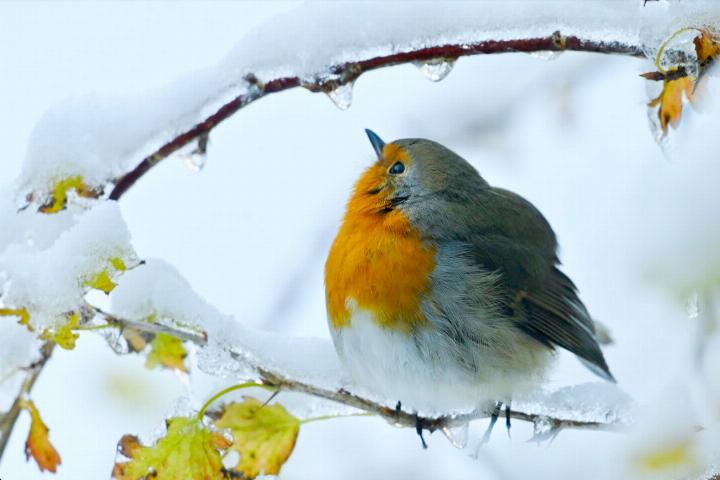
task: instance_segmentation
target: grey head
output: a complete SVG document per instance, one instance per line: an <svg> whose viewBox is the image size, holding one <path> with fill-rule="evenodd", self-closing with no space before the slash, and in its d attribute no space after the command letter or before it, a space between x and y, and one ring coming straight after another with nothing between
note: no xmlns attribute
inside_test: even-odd
<svg viewBox="0 0 720 480"><path fill-rule="evenodd" d="M460 201L465 197L489 186L473 166L454 152L438 143L427 139L415 138L400 139L387 144L381 140L379 136L370 130L365 130L377 155L379 163L384 163L387 169L389 186L394 190L395 207L402 205L403 210L414 210L421 205L445 196L460 197L452 199Z"/></svg>

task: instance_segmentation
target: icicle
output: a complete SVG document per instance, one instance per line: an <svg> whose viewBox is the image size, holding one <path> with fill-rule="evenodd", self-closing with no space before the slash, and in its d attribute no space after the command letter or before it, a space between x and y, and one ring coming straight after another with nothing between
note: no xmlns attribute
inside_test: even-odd
<svg viewBox="0 0 720 480"><path fill-rule="evenodd" d="M353 93L353 88L354 82L349 82L344 84L343 84L328 92L327 93L328 96L335 105L341 110L346 110L350 107L352 103Z"/></svg>
<svg viewBox="0 0 720 480"><path fill-rule="evenodd" d="M420 70L424 77L431 81L436 82L443 80L453 69L456 59L440 57L431 60L419 62L415 62L415 64Z"/></svg>
<svg viewBox="0 0 720 480"><path fill-rule="evenodd" d="M123 330L116 328L108 328L97 331L105 340L114 353L121 355L127 354L131 352L131 347L128 341L123 334Z"/></svg>
<svg viewBox="0 0 720 480"><path fill-rule="evenodd" d="M532 441L539 442L547 440L551 440L556 437L560 430L551 419L543 415L538 415L533 422L533 437L529 440Z"/></svg>
<svg viewBox="0 0 720 480"><path fill-rule="evenodd" d="M469 425L467 422L453 427L442 427L441 431L455 448L462 449L466 447L468 443L468 437Z"/></svg>

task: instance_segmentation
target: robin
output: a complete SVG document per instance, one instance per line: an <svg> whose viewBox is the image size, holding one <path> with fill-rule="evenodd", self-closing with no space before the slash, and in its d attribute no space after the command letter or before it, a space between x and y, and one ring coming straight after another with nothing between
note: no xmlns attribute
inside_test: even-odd
<svg viewBox="0 0 720 480"><path fill-rule="evenodd" d="M347 204L345 215L325 264L326 301L330 328L337 353L357 384L385 400L399 401L419 412L430 415L495 405L492 424L504 402L507 414L512 397L537 387L551 362L557 346L574 353L592 372L609 381L615 382L596 339L593 321L578 295L575 285L559 268L556 237L545 217L529 202L513 192L489 185L467 161L438 143L424 139L402 139L386 144L372 131L366 130L378 160L361 175Z"/></svg>

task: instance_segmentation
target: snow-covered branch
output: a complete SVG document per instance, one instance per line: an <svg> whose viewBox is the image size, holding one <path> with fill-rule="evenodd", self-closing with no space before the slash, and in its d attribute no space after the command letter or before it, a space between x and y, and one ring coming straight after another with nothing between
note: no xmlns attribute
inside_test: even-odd
<svg viewBox="0 0 720 480"><path fill-rule="evenodd" d="M145 158L132 170L118 179L108 198L116 200L123 196L132 185L162 160L195 140L205 137L218 125L251 103L267 95L298 87L302 87L313 92L322 92L328 94L338 107L344 109L350 106L352 84L365 72L406 63L419 64L424 73L432 80L439 80L450 71L454 62L460 57L475 55L520 52L524 53L576 51L644 57L644 52L640 46L616 41L601 41L564 34L559 30L542 37L484 40L473 43L458 43L437 45L328 66L326 71L318 73L311 79L294 76L281 77L263 81L250 71L243 76L250 86L249 90L224 104L215 112L197 124L168 141L154 152Z"/></svg>
<svg viewBox="0 0 720 480"><path fill-rule="evenodd" d="M240 40L237 46L213 67L191 73L166 86L140 95L98 96L71 99L50 110L34 130L18 186L21 192L43 202L56 179L79 175L91 192L105 191L111 199L120 199L137 180L174 152L204 155L208 135L215 127L246 106L267 95L297 87L327 94L340 109L351 106L353 83L365 72L400 64L415 64L429 80L441 80L461 56L515 52L544 54L568 51L602 53L638 57L653 56L664 39L679 29L695 25L714 25L719 23L714 7L706 4L643 8L628 2L610 7L603 3L569 4L565 2L526 3L519 12L517 6L500 2L454 3L450 4L421 3L410 7L400 4L309 4L273 19Z"/></svg>
<svg viewBox="0 0 720 480"><path fill-rule="evenodd" d="M242 345L227 345L226 349L233 361L243 366L241 370L245 376L249 370L254 378L265 385L283 391L299 392L337 403L379 416L398 426L417 428L418 423L429 432L440 430L446 433L452 429L477 419L488 418L492 412L478 410L435 416L431 415L418 417L415 413L397 408L359 390L345 379L341 369L327 368L322 372L292 368L282 360L268 358L285 349L285 345L293 345L294 358L300 363L305 347L312 352L311 358L315 359L326 354L332 357L332 347L328 341L303 338L282 338L247 329L236 323L235 331L228 331L229 325L222 329L224 336L234 338L241 336L246 338ZM534 423L537 438L544 438L567 428L579 429L616 430L629 424L631 420L628 416L631 403L625 395L615 391L606 405L594 404L591 412L582 412L583 405L574 404L575 411L557 411L560 394L540 396L530 404L526 402L508 412L511 419ZM116 327L155 334L159 333L168 334L194 344L201 349L213 348L212 334L175 327L166 323L136 321L120 317L92 307L87 310L89 316L94 316L93 322L101 321ZM601 390L617 388L601 384L589 384L585 388Z"/></svg>

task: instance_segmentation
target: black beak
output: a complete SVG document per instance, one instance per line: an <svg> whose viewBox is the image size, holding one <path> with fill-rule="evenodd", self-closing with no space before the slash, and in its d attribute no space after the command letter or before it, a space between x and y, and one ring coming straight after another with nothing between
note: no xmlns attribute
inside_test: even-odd
<svg viewBox="0 0 720 480"><path fill-rule="evenodd" d="M365 131L379 159L382 155L383 147L385 146L385 142L376 134L372 131L366 128Z"/></svg>

